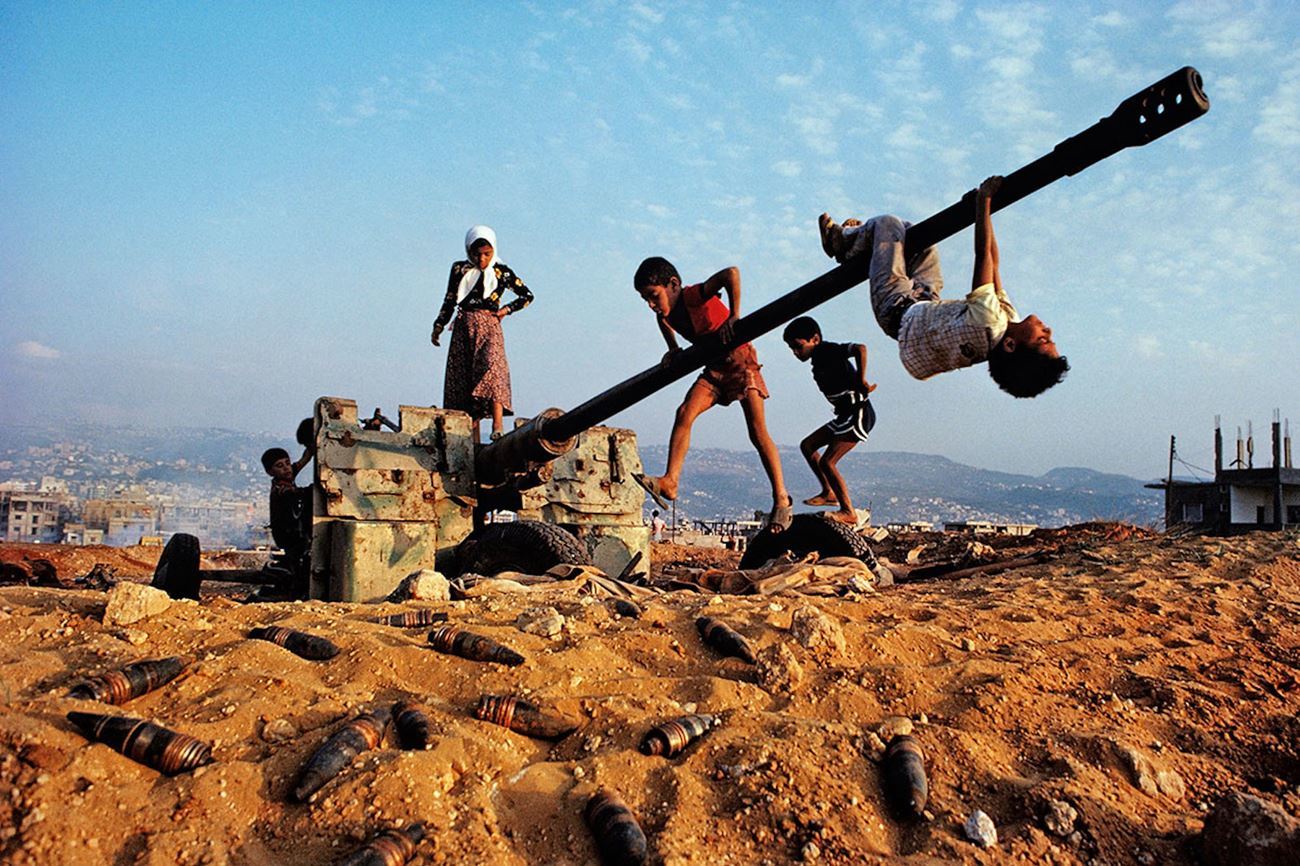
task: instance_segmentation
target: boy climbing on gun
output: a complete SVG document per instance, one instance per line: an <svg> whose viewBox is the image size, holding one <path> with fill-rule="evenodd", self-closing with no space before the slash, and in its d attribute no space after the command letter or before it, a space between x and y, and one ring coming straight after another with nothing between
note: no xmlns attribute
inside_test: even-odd
<svg viewBox="0 0 1300 866"><path fill-rule="evenodd" d="M767 523L775 533L790 527L793 503L785 487L778 451L766 428L764 402L768 394L752 343L744 343L703 369L676 412L670 440L666 473L658 477L635 475L636 480L664 509L677 496L680 476L689 444L692 425L698 416L713 406L740 402L750 437L770 482L773 500ZM692 343L716 333L726 342L740 314L741 291L739 269L732 267L718 272L702 283L684 286L675 267L663 257L645 258L634 275L634 288L655 314L668 350L664 364L680 349L674 334L679 334ZM729 304L717 297L725 290Z"/></svg>
<svg viewBox="0 0 1300 866"><path fill-rule="evenodd" d="M1002 178L994 175L981 184L976 195L975 238L975 262L971 291L963 300L941 300L942 278L937 251L932 246L905 260L905 238L909 224L892 215L879 216L862 223L849 219L840 227L825 213L818 219L823 251L840 262L870 251L870 295L874 314L884 333L898 341L901 363L914 378L921 379L987 361L990 375L1001 389L1016 397L1034 397L1061 381L1070 367L1066 358L1060 355L1049 328L1033 314L1022 320L1001 286L998 251L991 220L991 200L1001 186Z"/></svg>

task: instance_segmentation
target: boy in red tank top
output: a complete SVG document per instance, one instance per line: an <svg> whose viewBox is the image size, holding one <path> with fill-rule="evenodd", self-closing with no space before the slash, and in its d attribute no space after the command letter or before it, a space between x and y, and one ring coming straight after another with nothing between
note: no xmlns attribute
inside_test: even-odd
<svg viewBox="0 0 1300 866"><path fill-rule="evenodd" d="M676 412L670 440L666 473L660 477L637 476L638 482L662 505L677 497L680 475L689 446L691 427L698 416L713 406L740 402L749 434L771 485L773 505L767 522L778 531L789 527L792 516L792 501L785 487L778 451L766 428L764 401L768 395L752 343L745 343L703 369ZM679 334L692 343L709 334L719 333L726 341L739 315L741 289L739 270L733 267L720 271L701 284L683 286L675 266L659 256L643 260L634 277L635 289L656 315L668 349L662 362L666 363L679 348L675 335ZM729 305L718 297L725 290Z"/></svg>

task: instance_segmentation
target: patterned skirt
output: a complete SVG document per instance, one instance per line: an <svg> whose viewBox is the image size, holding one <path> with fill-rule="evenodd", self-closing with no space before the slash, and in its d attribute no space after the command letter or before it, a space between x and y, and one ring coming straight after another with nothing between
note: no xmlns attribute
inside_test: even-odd
<svg viewBox="0 0 1300 866"><path fill-rule="evenodd" d="M492 402L500 402L505 415L513 415L510 376L500 321L491 311L479 310L461 310L454 322L447 360L443 404L445 408L465 411L476 417L490 417Z"/></svg>

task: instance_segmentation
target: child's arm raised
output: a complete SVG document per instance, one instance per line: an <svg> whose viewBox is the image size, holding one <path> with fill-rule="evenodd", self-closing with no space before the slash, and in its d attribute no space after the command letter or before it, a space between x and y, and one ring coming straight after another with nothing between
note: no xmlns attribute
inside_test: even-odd
<svg viewBox="0 0 1300 866"><path fill-rule="evenodd" d="M730 314L727 320L719 327L717 332L724 343L729 342L733 335L735 323L740 318L741 298L741 284L739 268L733 266L719 271L707 279L703 285L702 293L705 298L713 297L723 291L727 292Z"/></svg>
<svg viewBox="0 0 1300 866"><path fill-rule="evenodd" d="M1000 187L1004 178L994 175L983 181L978 189L976 199L975 230L975 263L972 281L972 290L989 283L993 283L997 294L1003 294L1000 279L998 249L991 219L991 199Z"/></svg>
<svg viewBox="0 0 1300 866"><path fill-rule="evenodd" d="M860 387L861 393L868 394L875 390L877 386L874 384L869 384L866 379L867 361L867 347L863 344L851 344L849 348L856 363L856 369L860 382Z"/></svg>

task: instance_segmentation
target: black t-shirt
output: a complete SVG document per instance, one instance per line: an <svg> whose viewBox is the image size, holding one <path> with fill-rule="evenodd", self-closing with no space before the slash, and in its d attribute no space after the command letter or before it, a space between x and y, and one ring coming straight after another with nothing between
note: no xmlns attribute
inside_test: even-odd
<svg viewBox="0 0 1300 866"><path fill-rule="evenodd" d="M810 357L814 380L820 391L829 399L834 395L846 392L856 392L860 390L861 380L852 362L853 353L851 344L827 342L823 341L814 348Z"/></svg>

